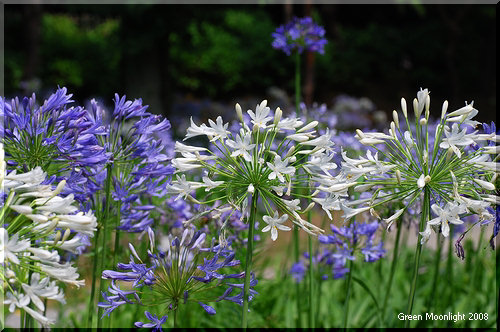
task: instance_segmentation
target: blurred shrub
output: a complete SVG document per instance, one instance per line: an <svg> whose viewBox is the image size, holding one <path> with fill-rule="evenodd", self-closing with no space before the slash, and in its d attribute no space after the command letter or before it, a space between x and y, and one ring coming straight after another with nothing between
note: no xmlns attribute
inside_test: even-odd
<svg viewBox="0 0 500 332"><path fill-rule="evenodd" d="M107 19L96 24L85 24L68 15L54 14L45 14L42 19L42 31L40 75L43 79L45 86L65 85L69 88L79 88L85 95L98 93L104 95L113 95L116 84L117 72L120 59L120 50L117 35L119 27L119 21L114 19Z"/></svg>
<svg viewBox="0 0 500 332"><path fill-rule="evenodd" d="M212 96L230 93L235 90L249 92L263 91L275 82L272 78L283 76L286 70L286 66L279 65L283 57L271 48L271 33L275 30L275 25L265 11L246 11L229 9L222 12L219 19L192 19L186 24L187 38L183 38L177 31L172 32L169 37L172 66L172 76L181 89L185 89L199 94Z"/></svg>

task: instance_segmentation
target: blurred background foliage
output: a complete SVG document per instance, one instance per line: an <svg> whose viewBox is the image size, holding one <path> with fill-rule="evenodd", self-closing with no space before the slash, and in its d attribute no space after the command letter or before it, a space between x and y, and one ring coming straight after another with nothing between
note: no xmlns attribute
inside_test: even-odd
<svg viewBox="0 0 500 332"><path fill-rule="evenodd" d="M462 106L465 100L474 99L483 121L494 120L496 105L496 9L493 5L326 5L322 4L296 5L52 5L5 5L5 97L36 92L44 95L58 86L66 86L80 102L96 97L109 106L114 92L134 98L142 97L155 113L171 114L176 104L186 100L215 100L234 104L237 100L248 97L269 98L269 88L274 87L291 97L293 90L294 61L283 53L271 48L272 32L292 16L312 15L317 22L325 27L328 44L324 55L308 55L303 63L305 73L305 100L329 103L340 94L370 97L379 108L389 111L398 106L394 101L403 96L411 99L419 87L428 87L436 107L443 99L449 99L452 108Z"/></svg>

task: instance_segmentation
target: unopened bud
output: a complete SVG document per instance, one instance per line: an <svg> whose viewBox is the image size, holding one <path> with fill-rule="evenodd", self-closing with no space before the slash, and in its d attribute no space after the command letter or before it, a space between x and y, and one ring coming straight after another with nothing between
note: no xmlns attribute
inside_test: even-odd
<svg viewBox="0 0 500 332"><path fill-rule="evenodd" d="M56 246L59 241L60 240L62 235L61 236L61 232L62 231L58 230L54 238L54 241L53 245Z"/></svg>
<svg viewBox="0 0 500 332"><path fill-rule="evenodd" d="M238 120L241 122L243 122L243 116L241 107L238 102L237 104L236 102L235 108L237 115Z"/></svg>
<svg viewBox="0 0 500 332"><path fill-rule="evenodd" d="M393 119L395 124L398 129L400 128L399 123L399 118L397 113L396 110L393 110Z"/></svg>
<svg viewBox="0 0 500 332"><path fill-rule="evenodd" d="M304 132L309 130L317 126L318 125L318 121L313 121L311 122L305 126L301 128L298 131L297 129L297 133Z"/></svg>
<svg viewBox="0 0 500 332"><path fill-rule="evenodd" d="M407 118L407 104L405 98L401 98L401 106L404 117Z"/></svg>
<svg viewBox="0 0 500 332"><path fill-rule="evenodd" d="M277 126L282 117L282 110L278 107L276 110L274 120L274 125Z"/></svg>
<svg viewBox="0 0 500 332"><path fill-rule="evenodd" d="M366 138L365 137L365 136L363 132L359 129L356 129L356 132L360 139Z"/></svg>
<svg viewBox="0 0 500 332"><path fill-rule="evenodd" d="M314 201L313 203L312 201L306 208L303 212L304 213L305 213L311 210L315 205Z"/></svg>
<svg viewBox="0 0 500 332"><path fill-rule="evenodd" d="M430 97L429 93L426 97L425 104L425 118L428 119L429 119L430 113Z"/></svg>
<svg viewBox="0 0 500 332"><path fill-rule="evenodd" d="M431 180L431 178L428 174L426 177L425 175L424 181L427 185Z"/></svg>
<svg viewBox="0 0 500 332"><path fill-rule="evenodd" d="M396 170L396 178L399 185L401 184L401 174L400 170Z"/></svg>
<svg viewBox="0 0 500 332"><path fill-rule="evenodd" d="M421 113L418 106L418 100L415 98L414 97L413 104L414 112L415 116L417 119L421 117L420 116Z"/></svg>
<svg viewBox="0 0 500 332"><path fill-rule="evenodd" d="M295 149L295 146L292 146L288 151L285 157L285 158L290 157L293 153Z"/></svg>
<svg viewBox="0 0 500 332"><path fill-rule="evenodd" d="M52 194L51 197L53 197L61 193L65 186L66 182L66 180L63 180L59 182L56 188Z"/></svg>
<svg viewBox="0 0 500 332"><path fill-rule="evenodd" d="M443 103L442 108L441 119L445 119L444 118L446 115L447 110L448 106L448 102L446 99Z"/></svg>
<svg viewBox="0 0 500 332"><path fill-rule="evenodd" d="M419 122L420 122L420 125L425 126L427 123L427 119L425 118L421 118Z"/></svg>
<svg viewBox="0 0 500 332"><path fill-rule="evenodd" d="M62 239L61 244L62 244L69 238L71 231L69 228L67 228L64 233Z"/></svg>
<svg viewBox="0 0 500 332"><path fill-rule="evenodd" d="M390 126L390 132L391 136L393 136L396 140L397 135L396 137L396 126L394 121L391 121Z"/></svg>

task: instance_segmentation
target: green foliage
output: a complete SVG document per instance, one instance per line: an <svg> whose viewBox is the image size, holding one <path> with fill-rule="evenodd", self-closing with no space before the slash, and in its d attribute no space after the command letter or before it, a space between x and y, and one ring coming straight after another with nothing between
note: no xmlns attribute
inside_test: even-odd
<svg viewBox="0 0 500 332"><path fill-rule="evenodd" d="M92 87L92 91L84 91L85 96L99 91L104 95L111 95L115 92L117 73L121 55L117 37L120 22L115 19L107 19L101 22L87 26L69 15L51 14L45 14L42 20L42 46L41 53L42 63L40 76L44 78L44 85L51 86L65 86L69 89L79 88L84 90Z"/></svg>
<svg viewBox="0 0 500 332"><path fill-rule="evenodd" d="M189 90L204 95L214 96L233 92L237 89L239 91L254 91L263 90L272 84L272 76L265 74L272 68L282 73L284 69L279 66L274 67L270 65L279 61L277 52L271 48L272 34L275 28L268 15L263 11L257 11L249 12L241 10L229 9L221 13L218 19L192 19L186 24L187 38L183 38L179 32L172 32L169 36L171 61L175 64L172 68L172 74L180 88Z"/></svg>

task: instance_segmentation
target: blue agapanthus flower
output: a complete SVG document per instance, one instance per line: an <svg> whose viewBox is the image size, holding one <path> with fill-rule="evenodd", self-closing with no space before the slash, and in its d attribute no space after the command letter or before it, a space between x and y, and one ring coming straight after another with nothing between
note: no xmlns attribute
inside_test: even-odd
<svg viewBox="0 0 500 332"><path fill-rule="evenodd" d="M314 23L311 17L306 17L302 18L294 17L290 22L277 28L275 32L271 35L274 39L272 43L273 48L283 50L288 56L294 51L301 53L306 50L323 54L324 52L324 47L327 43L326 37L324 39L325 32L324 28Z"/></svg>
<svg viewBox="0 0 500 332"><path fill-rule="evenodd" d="M164 304L166 311L176 310L180 301L198 303L208 315L216 315L216 310L205 302L212 300L213 302L228 301L243 305L243 283L234 283L234 280L245 278L245 272L231 273L232 268L240 264L235 258L235 254L228 243L223 246L212 242L210 247L203 247L206 237L205 233L191 229L185 229L180 238L170 235L161 237L159 245L155 246L155 234L152 229L148 227L147 231L150 242L150 249L147 253L148 260L142 261L132 244L129 245L131 253L129 263L121 263L117 264L117 270L104 270L101 278L112 280L107 292L102 292L103 300L98 306L104 308L104 315L108 315L118 307L125 304L142 305L153 305ZM152 323L137 322L136 327L152 327L161 328L161 324L165 323L166 316L160 319L150 313L145 314ZM250 282L249 301L258 293L252 288L257 284L257 280L252 272ZM125 291L116 286L116 281L131 283L132 289ZM219 288L225 289L219 297L212 292ZM184 294L180 300L179 294ZM140 299L138 293L143 294Z"/></svg>
<svg viewBox="0 0 500 332"><path fill-rule="evenodd" d="M151 323L135 322L135 324L134 325L139 328L150 328L154 329L151 331L156 332L162 332L162 328L161 326L165 323L168 316L166 316L166 315L159 319L157 316L147 311L145 311L145 315Z"/></svg>
<svg viewBox="0 0 500 332"><path fill-rule="evenodd" d="M99 188L93 177L95 169L107 163L111 156L99 142L100 137L108 135L105 128L91 118L86 110L79 106L69 106L73 103L72 94L67 94L67 88L60 88L40 105L34 93L30 98L24 97L21 101L17 97L9 101L0 96L0 117L4 120L0 122L0 136L4 139L5 159L9 166L23 172L40 166L49 176L45 184L57 183L65 179L66 183L64 194L74 193L77 200L83 202L89 199Z"/></svg>

